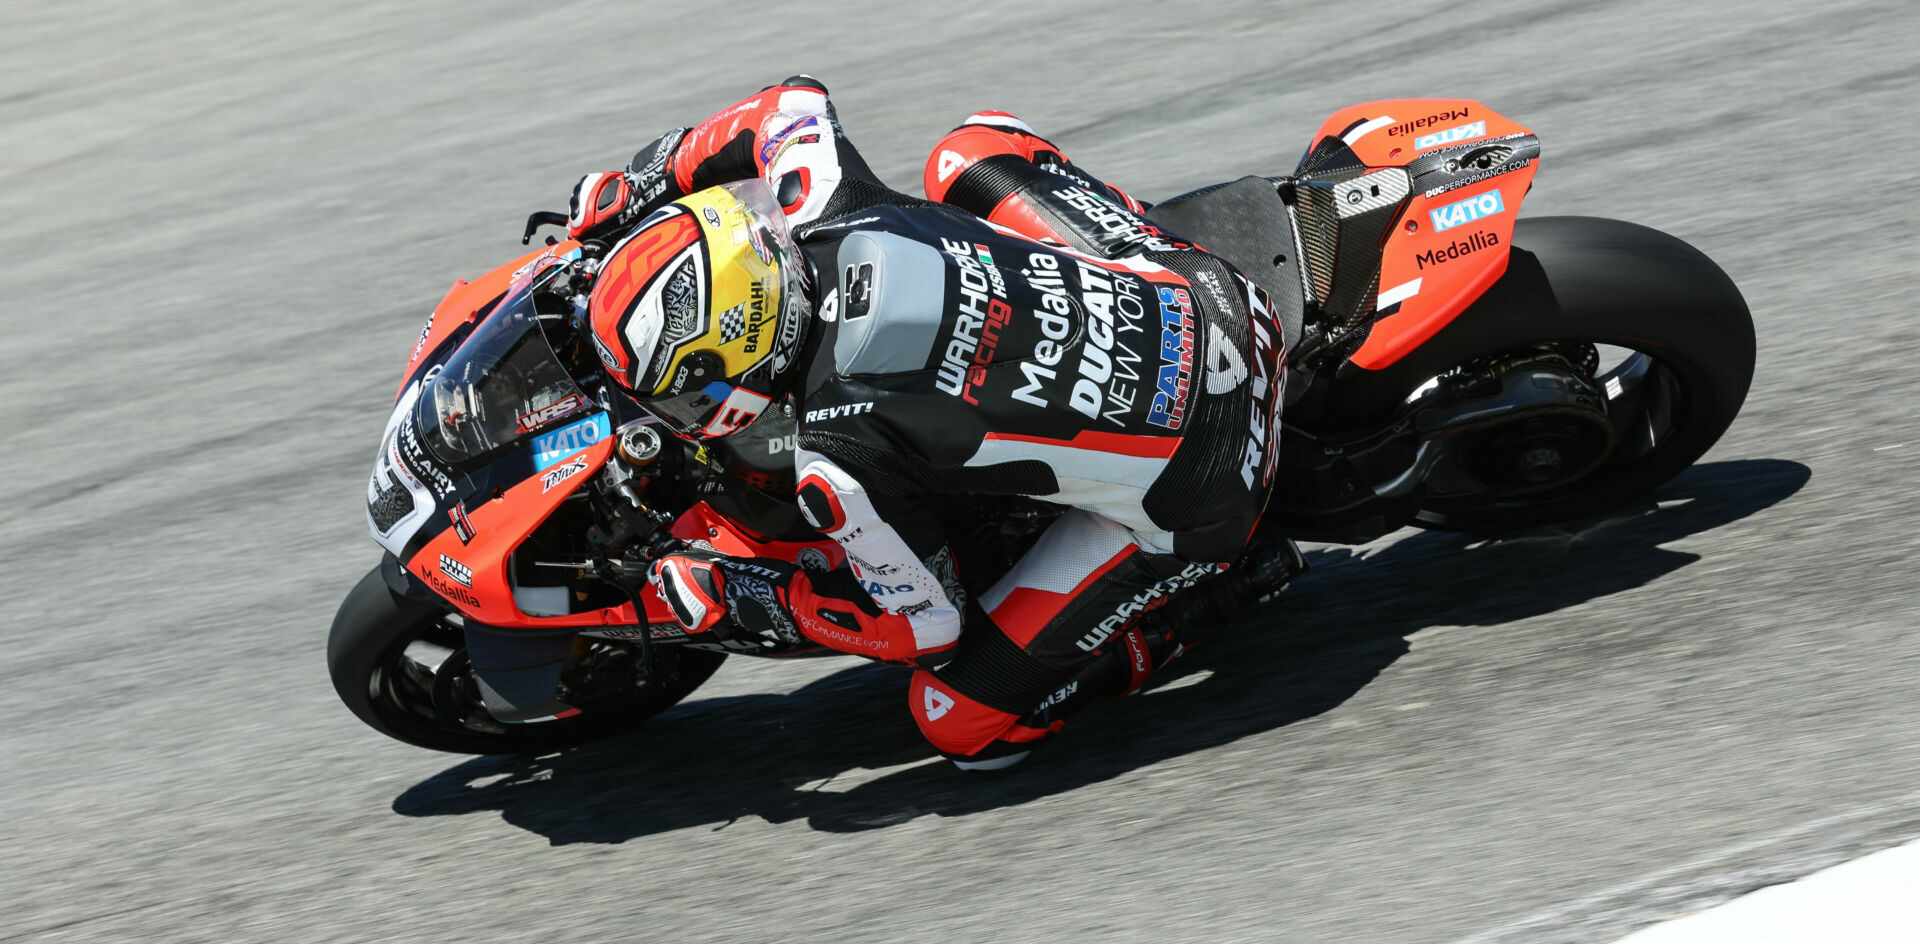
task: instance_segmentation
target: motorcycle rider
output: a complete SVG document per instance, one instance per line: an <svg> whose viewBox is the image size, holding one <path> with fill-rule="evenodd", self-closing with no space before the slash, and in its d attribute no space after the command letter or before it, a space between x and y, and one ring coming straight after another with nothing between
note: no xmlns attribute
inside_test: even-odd
<svg viewBox="0 0 1920 944"><path fill-rule="evenodd" d="M682 437L704 438L740 432L776 404L790 401L797 424L797 501L810 523L840 543L852 568L820 573L772 559L735 560L698 547L656 561L651 578L690 632L775 636L794 633L835 649L914 668L908 707L928 741L963 768L1006 767L1063 726L1065 715L1090 697L1133 691L1180 649L1178 641L1147 633L1138 617L1240 556L1270 491L1285 357L1280 327L1264 293L1219 259L1150 224L1133 198L1087 174L1014 116L976 113L936 145L924 169L925 201L886 188L844 136L823 84L798 75L644 147L624 172L587 174L573 190L569 235L609 244L596 272L588 312L602 361L617 383ZM1026 496L1069 507L1002 578L976 599L963 589L935 504L955 494Z"/></svg>

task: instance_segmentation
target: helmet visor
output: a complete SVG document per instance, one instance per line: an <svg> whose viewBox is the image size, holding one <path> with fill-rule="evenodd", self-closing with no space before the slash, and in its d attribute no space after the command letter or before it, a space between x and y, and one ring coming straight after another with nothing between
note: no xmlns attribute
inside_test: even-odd
<svg viewBox="0 0 1920 944"><path fill-rule="evenodd" d="M577 385L546 339L530 286L508 299L479 325L454 354L426 380L413 412L422 440L441 462L460 468L549 427L599 407Z"/></svg>
<svg viewBox="0 0 1920 944"><path fill-rule="evenodd" d="M783 372L796 355L804 324L811 318L810 269L788 226L787 218L770 186L760 178L722 185L744 207L748 237L756 257L778 272L780 292L772 360L774 372Z"/></svg>
<svg viewBox="0 0 1920 944"><path fill-rule="evenodd" d="M680 436L698 436L711 420L732 389L722 382L715 382L706 388L647 402L644 407Z"/></svg>
<svg viewBox="0 0 1920 944"><path fill-rule="evenodd" d="M680 436L697 439L729 435L751 424L771 403L771 399L748 389L729 383L719 371L719 359L710 353L702 352L689 356L682 364L674 386L682 391L640 401L644 407Z"/></svg>
<svg viewBox="0 0 1920 944"><path fill-rule="evenodd" d="M798 281L806 268L801 264L801 249L793 240L793 232L787 228L787 216L780 208L780 202L766 181L756 177L749 180L736 180L730 184L720 184L747 212L747 239L762 262L779 267L785 281L786 295L802 295L794 289L803 287Z"/></svg>

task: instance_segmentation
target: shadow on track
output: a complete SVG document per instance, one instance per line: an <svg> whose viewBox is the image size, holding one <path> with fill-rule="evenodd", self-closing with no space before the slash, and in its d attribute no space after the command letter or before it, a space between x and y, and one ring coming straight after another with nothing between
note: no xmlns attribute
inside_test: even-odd
<svg viewBox="0 0 1920 944"><path fill-rule="evenodd" d="M1309 552L1313 568L1277 599L1171 667L1161 685L1133 698L1093 705L1059 739L1026 763L1004 773L964 775L931 755L904 709L905 671L863 663L822 678L792 694L729 697L690 702L655 719L645 730L610 742L539 758L492 756L465 761L404 791L392 805L403 816L436 816L499 809L505 821L560 843L617 843L654 833L756 816L775 823L804 819L815 829L837 832L885 827L924 815L961 816L1010 806L1098 783L1169 758L1229 743L1320 714L1345 701L1408 650L1407 636L1434 625L1495 627L1639 587L1701 558L1660 545L1726 525L1790 497L1811 477L1806 466L1784 460L1747 460L1697 465L1657 491L1645 506L1592 522L1493 541L1446 533L1418 533L1363 557L1343 548Z"/></svg>

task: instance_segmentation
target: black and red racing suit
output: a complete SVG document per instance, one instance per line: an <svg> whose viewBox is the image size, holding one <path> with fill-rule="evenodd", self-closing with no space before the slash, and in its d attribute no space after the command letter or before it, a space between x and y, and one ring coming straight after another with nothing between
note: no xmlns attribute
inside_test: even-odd
<svg viewBox="0 0 1920 944"><path fill-rule="evenodd" d="M1076 675L1101 653L1118 652L1134 688L1152 667L1134 617L1238 557L1265 504L1272 481L1285 358L1280 327L1264 292L1219 259L1151 225L1131 198L1080 170L1017 119L997 112L976 115L937 144L925 170L930 203L886 188L846 140L822 86L802 75L751 97L688 132L672 132L636 156L633 171L652 170L671 196L757 175L771 183L817 273L815 311L795 379L798 500L812 524L844 545L868 601L849 605L799 570L777 590L804 635L828 647L917 668L909 692L910 711L930 742L955 759L979 761L1016 754L1059 728L1063 705L1076 700ZM1005 576L974 601L962 589L936 507L954 495L1024 496L1069 507Z"/></svg>

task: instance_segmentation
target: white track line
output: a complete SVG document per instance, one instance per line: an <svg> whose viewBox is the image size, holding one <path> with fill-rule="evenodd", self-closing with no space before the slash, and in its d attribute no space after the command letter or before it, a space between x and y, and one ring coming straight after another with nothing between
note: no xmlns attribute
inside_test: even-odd
<svg viewBox="0 0 1920 944"><path fill-rule="evenodd" d="M1565 939L1594 940L1594 934L1577 934L1580 926L1620 922L1625 914L1663 905L1670 909L1645 916L1648 921L1687 911L1683 905L1711 897L1723 887L1705 873L1735 869L1752 864L1746 861L1769 849L1823 833L1840 833L1850 824L1884 818L1910 819L1920 804L1920 790L1885 801L1785 828L1537 913L1499 927L1455 940L1452 944L1501 944L1520 941L1535 942ZM1787 876L1770 881L1759 880L1748 889L1798 876ZM1814 871L1832 860L1807 867L1800 875Z"/></svg>
<svg viewBox="0 0 1920 944"><path fill-rule="evenodd" d="M1738 942L1742 944L1801 944L1805 942L1834 941L1849 944L1912 944L1920 939L1920 842L1913 842L1822 871L1792 883L1768 887L1710 910L1650 927L1621 940L1618 944L1707 944L1711 942Z"/></svg>

